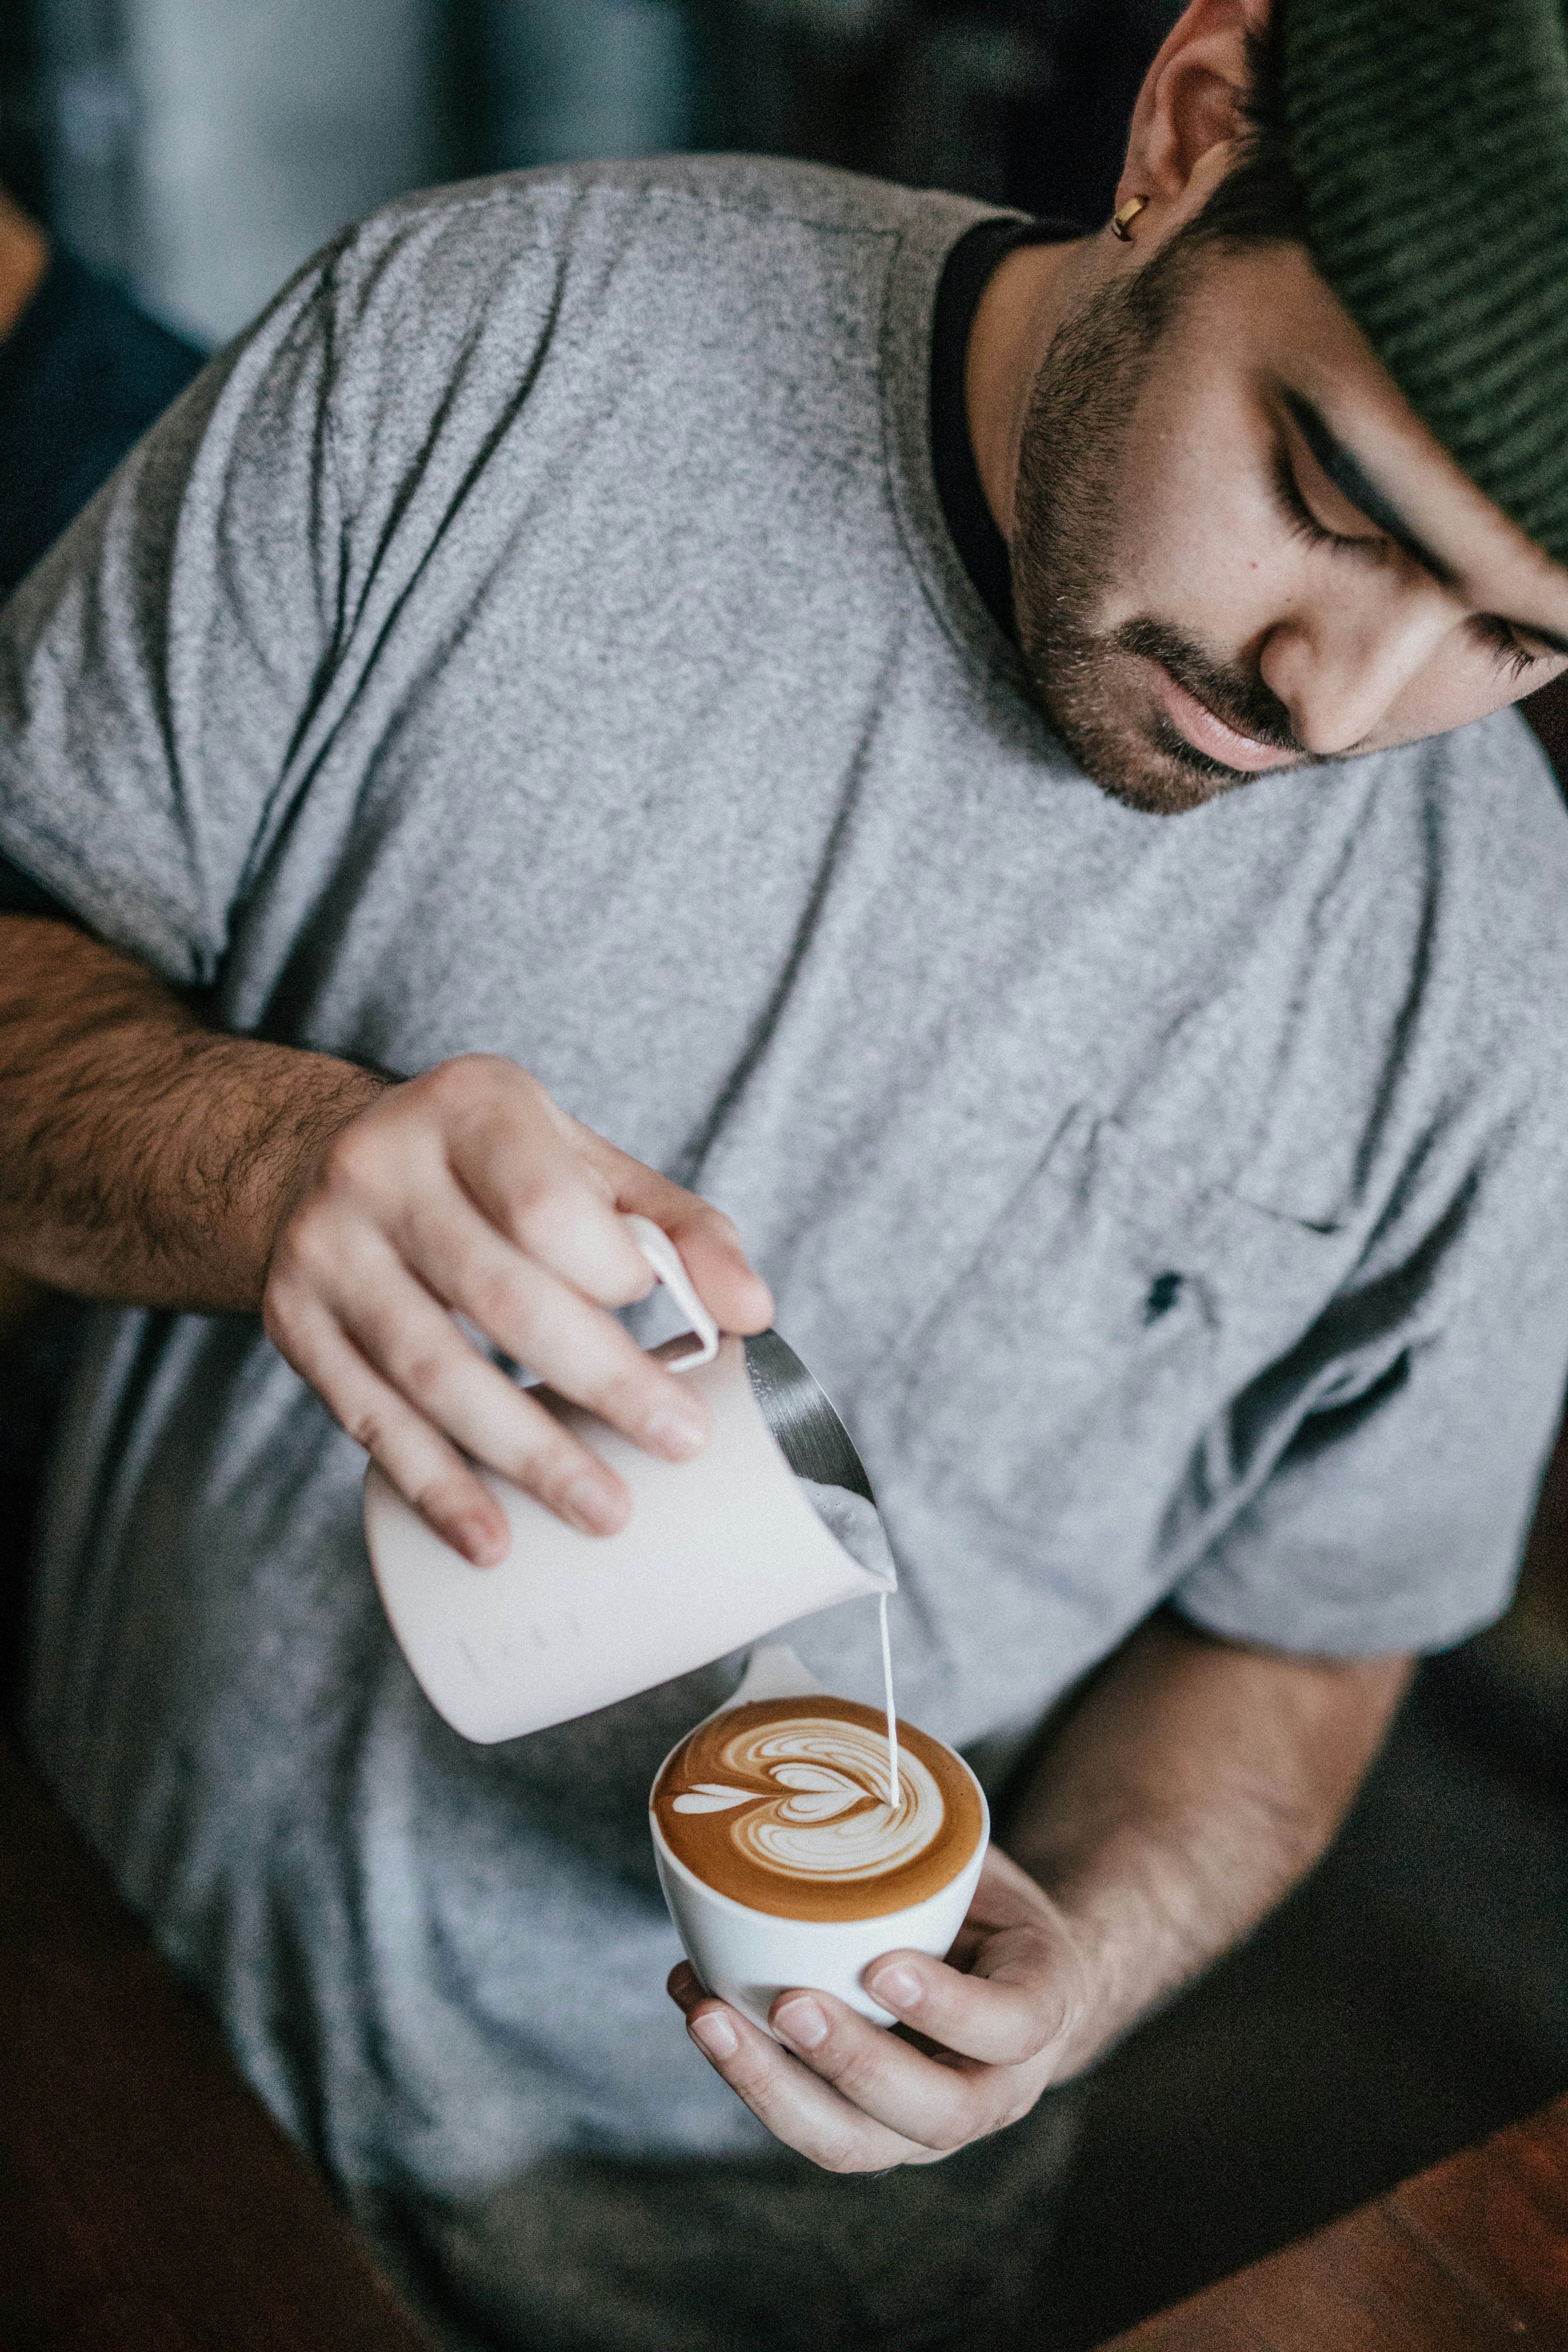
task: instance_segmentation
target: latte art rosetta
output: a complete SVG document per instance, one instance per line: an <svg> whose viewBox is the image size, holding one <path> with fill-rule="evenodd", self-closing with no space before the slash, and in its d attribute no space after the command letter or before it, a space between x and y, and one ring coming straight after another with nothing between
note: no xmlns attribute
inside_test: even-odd
<svg viewBox="0 0 1568 2352"><path fill-rule="evenodd" d="M742 1729L720 1750L722 1766L745 1778L746 1786L709 1783L672 1798L676 1814L734 1810L731 1835L738 1849L763 1869L824 1880L852 1880L879 1875L911 1861L931 1844L942 1828L944 1803L935 1780L917 1757L900 1755L899 1801L889 1802L886 1734L827 1717ZM757 1780L773 1783L776 1796L759 1795Z"/></svg>
<svg viewBox="0 0 1568 2352"><path fill-rule="evenodd" d="M872 1709L845 1700L825 1697L741 1705L699 1727L666 1767L653 1795L654 1812L669 1849L707 1885L756 1909L795 1917L870 1916L923 1899L954 1876L972 1854L983 1823L977 1794L962 1760L924 1735L900 1726L898 1791L889 1790L887 1725Z"/></svg>

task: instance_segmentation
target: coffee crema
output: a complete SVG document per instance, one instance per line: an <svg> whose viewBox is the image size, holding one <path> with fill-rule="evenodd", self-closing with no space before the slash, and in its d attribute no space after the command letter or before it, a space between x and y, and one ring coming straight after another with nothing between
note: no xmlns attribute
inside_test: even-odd
<svg viewBox="0 0 1568 2352"><path fill-rule="evenodd" d="M649 1801L666 1844L696 1876L716 1891L765 1915L813 1921L867 1918L904 1908L941 1891L970 1860L982 1833L983 1817L975 1785L959 1759L929 1736L899 1722L899 1790L891 1802L886 1718L877 1710L840 1697L813 1696L741 1704L698 1726L663 1769Z"/></svg>

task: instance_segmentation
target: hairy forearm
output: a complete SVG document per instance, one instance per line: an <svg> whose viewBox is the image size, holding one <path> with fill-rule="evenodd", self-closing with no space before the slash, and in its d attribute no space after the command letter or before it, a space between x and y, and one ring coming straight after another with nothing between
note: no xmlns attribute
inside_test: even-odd
<svg viewBox="0 0 1568 2352"><path fill-rule="evenodd" d="M1067 2070L1087 2064L1124 2029L1249 1930L1314 1863L1330 1841L1384 1733L1409 1675L1406 1660L1342 1661L1304 1658L1218 1643L1166 1613L1151 1620L1100 1674L1025 1781L1004 1842L1009 1853L1044 1887L1069 1923L1091 1991Z"/></svg>
<svg viewBox="0 0 1568 2352"><path fill-rule="evenodd" d="M384 1091L385 1082L333 1057L215 1034L152 973L65 924L30 916L0 918L0 1263L79 1295L133 1304L211 1311L256 1311L280 1216L320 1145Z"/></svg>

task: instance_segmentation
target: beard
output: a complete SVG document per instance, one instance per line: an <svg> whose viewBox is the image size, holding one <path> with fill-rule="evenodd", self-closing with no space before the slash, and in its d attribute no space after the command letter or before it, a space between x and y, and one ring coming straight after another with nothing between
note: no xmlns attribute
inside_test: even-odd
<svg viewBox="0 0 1568 2352"><path fill-rule="evenodd" d="M1127 656L1160 663L1181 686L1237 731L1308 759L1294 735L1289 710L1256 673L1216 656L1159 618L1144 615L1103 631L1094 622L1109 600L1124 457L1142 389L1176 303L1194 276L1194 257L1179 236L1139 272L1100 291L1066 319L1047 352L1032 392L1021 440L1011 567L1020 645L1034 699L1080 770L1109 794L1132 808L1159 815L1184 813L1255 778L1194 748L1163 713L1139 718L1131 707Z"/></svg>

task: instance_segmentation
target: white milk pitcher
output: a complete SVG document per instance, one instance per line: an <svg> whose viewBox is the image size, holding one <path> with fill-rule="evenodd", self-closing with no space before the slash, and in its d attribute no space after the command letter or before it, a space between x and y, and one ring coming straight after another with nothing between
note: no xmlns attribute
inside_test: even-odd
<svg viewBox="0 0 1568 2352"><path fill-rule="evenodd" d="M860 1565L830 1531L800 1481L839 1491L850 1512L874 1503L868 1481L840 1421L809 1373L775 1333L721 1339L668 1236L646 1218L626 1218L638 1246L691 1324L695 1340L674 1340L657 1352L704 1394L713 1432L700 1456L676 1465L650 1457L587 1412L552 1397L540 1400L625 1481L633 1501L626 1527L608 1538L582 1536L497 1473L478 1470L507 1515L512 1548L500 1567L477 1569L424 1523L374 1464L363 1489L365 1537L381 1597L404 1654L430 1702L457 1731L478 1743L506 1740L600 1709L744 1647L791 1621L846 1601L894 1591L895 1571Z"/></svg>

